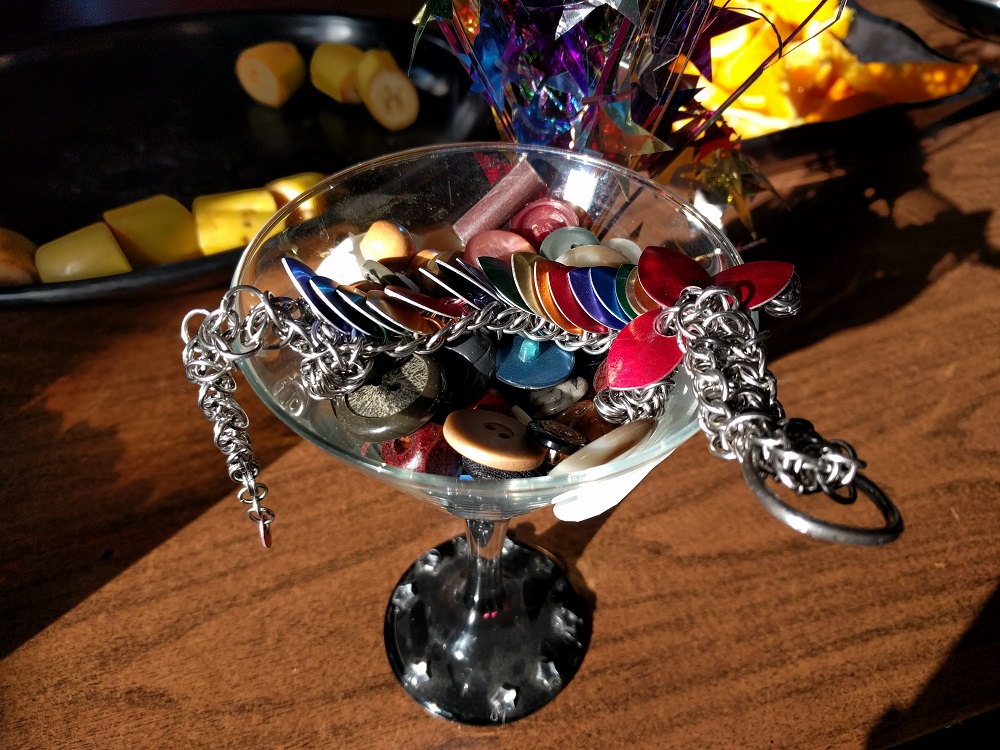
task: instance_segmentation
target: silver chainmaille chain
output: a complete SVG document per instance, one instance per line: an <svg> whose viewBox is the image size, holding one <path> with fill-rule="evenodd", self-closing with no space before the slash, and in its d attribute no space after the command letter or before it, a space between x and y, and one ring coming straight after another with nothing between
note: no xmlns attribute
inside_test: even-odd
<svg viewBox="0 0 1000 750"><path fill-rule="evenodd" d="M699 423L715 456L741 462L749 485L771 512L800 531L836 541L874 545L894 539L903 529L897 510L879 488L858 472L864 465L847 442L822 439L807 420L787 419L776 395L776 378L767 368L762 336L732 290L720 287L685 289L676 305L664 309L657 319L661 334L676 338L698 402ZM303 301L275 297L250 286L228 289L217 310L191 310L182 323L186 379L199 386L198 404L206 418L214 422L214 443L226 457L229 477L242 486L237 495L258 527L262 543L269 548L273 511L261 504L268 493L267 486L256 481L260 469L247 431L248 417L234 399L236 384L233 376L237 363L263 350L290 347L301 356L300 377L310 397L322 401L362 386L378 354L400 358L433 352L467 334L480 331L520 335L597 355L608 351L615 334L569 334L541 318L495 301L464 317L449 321L431 336L378 341L357 335L347 336L313 316ZM858 484L886 517L887 527L873 532L826 524L788 509L759 484L768 475L801 495L821 491L841 503L855 502ZM662 415L673 383L669 377L643 388L623 391L601 390L594 402L601 416L614 423ZM763 308L775 315L793 315L799 308L799 282L795 275L784 291ZM242 318L238 311L241 295L249 295L259 300ZM191 320L204 315L196 333L191 333Z"/></svg>
<svg viewBox="0 0 1000 750"><path fill-rule="evenodd" d="M365 382L376 355L383 354L399 358L431 353L469 333L484 331L517 334L536 340L552 341L564 349L598 355L607 351L613 340L613 335L571 334L538 317L494 301L465 317L448 321L433 335L415 339L394 339L382 344L358 335L347 336L314 317L302 301L275 297L250 286L236 286L226 292L217 310L192 309L182 321L183 361L188 381L199 386L198 404L205 418L214 422L214 443L226 458L229 478L242 485L236 497L247 506L247 516L257 524L262 544L271 547L270 526L276 514L261 503L269 492L265 484L256 481L260 471L247 430L249 419L234 397L236 382L233 376L237 363L263 350L289 347L301 355L300 376L311 398L322 401L355 390ZM241 295L253 296L260 301L242 318L238 310ZM191 332L192 320L204 316L195 334Z"/></svg>
<svg viewBox="0 0 1000 750"><path fill-rule="evenodd" d="M849 444L839 440L824 440L805 419L787 419L777 397L776 379L766 365L766 355L754 322L731 290L719 287L685 290L675 306L664 309L659 319L659 330L666 336L676 337L684 353L684 365L691 376L699 407L699 425L708 438L711 453L725 459L734 459L772 477L800 495L822 491L839 502L850 503L857 497L853 481L864 464ZM791 285L768 307L788 315L798 309L798 283ZM846 488L847 496L836 494Z"/></svg>

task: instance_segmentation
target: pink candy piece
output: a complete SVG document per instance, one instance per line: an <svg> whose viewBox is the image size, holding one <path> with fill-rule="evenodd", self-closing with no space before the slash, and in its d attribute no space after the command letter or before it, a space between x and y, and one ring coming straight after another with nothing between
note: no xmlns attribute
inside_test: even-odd
<svg viewBox="0 0 1000 750"><path fill-rule="evenodd" d="M618 335L610 348L606 364L607 384L614 389L640 388L659 381L675 369L683 360L683 353L675 339L661 334L657 329L657 318L662 311L654 310L643 314L631 321Z"/></svg>
<svg viewBox="0 0 1000 750"><path fill-rule="evenodd" d="M462 241L467 243L475 236L487 230L493 230L502 226L522 207L534 198L545 187L545 183L528 161L521 161L496 183L492 189L459 219L453 225L454 231Z"/></svg>
<svg viewBox="0 0 1000 750"><path fill-rule="evenodd" d="M551 233L555 230L564 227L579 227L579 219L572 205L565 201L550 198L533 201L526 206L511 219L510 227L512 231L524 237L537 247Z"/></svg>
<svg viewBox="0 0 1000 750"><path fill-rule="evenodd" d="M518 252L525 252L537 254L535 249L528 241L518 234L502 230L488 230L479 233L468 240L464 253L464 259L466 263L478 267L477 259L481 257L492 257L504 260L509 260L510 256Z"/></svg>

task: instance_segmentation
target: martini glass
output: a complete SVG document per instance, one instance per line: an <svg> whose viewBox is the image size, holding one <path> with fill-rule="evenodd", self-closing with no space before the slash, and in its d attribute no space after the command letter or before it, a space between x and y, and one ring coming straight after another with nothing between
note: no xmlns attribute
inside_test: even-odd
<svg viewBox="0 0 1000 750"><path fill-rule="evenodd" d="M592 508L610 507L696 430L696 400L685 374L677 372L666 409L647 438L624 455L604 465L560 475L500 480L457 478L414 472L383 464L378 452L350 435L340 426L329 403L310 399L298 379L300 356L289 349L267 350L240 363L242 370L257 395L293 430L337 458L403 492L467 520L466 535L442 543L421 556L401 577L386 608L384 635L389 662L402 687L430 713L455 721L474 724L503 723L518 719L546 705L566 686L581 664L589 642L591 614L556 560L542 550L507 537L510 520L554 503L590 503ZM640 246L672 244L698 260L713 274L740 261L728 241L690 206L664 188L623 167L573 152L513 144L470 144L424 148L383 157L336 174L281 209L247 249L234 276L233 285L249 284L278 296L299 297L281 262L289 254L315 270L343 239L382 218L399 223L418 236L467 216L493 187L499 175L526 160L547 183L547 195L572 202L588 214L601 238L630 238Z"/></svg>

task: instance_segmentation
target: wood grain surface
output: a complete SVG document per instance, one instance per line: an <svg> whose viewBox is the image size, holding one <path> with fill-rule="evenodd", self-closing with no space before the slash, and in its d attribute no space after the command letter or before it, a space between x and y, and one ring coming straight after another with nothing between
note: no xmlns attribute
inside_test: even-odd
<svg viewBox="0 0 1000 750"><path fill-rule="evenodd" d="M763 205L758 228L770 239L754 256L792 259L803 276L803 314L770 327L780 396L790 415L810 418L825 436L849 439L902 511L908 527L899 542L879 549L842 548L806 539L771 519L744 486L737 466L711 458L700 436L683 445L616 509L583 524L559 523L545 510L514 521L513 532L556 553L594 605L594 637L579 674L549 707L509 727L471 728L429 717L396 685L381 644L384 607L397 578L420 553L462 530L462 522L373 482L292 435L242 386L241 392L276 511L274 550L260 550L180 366L179 322L187 309L216 306L221 289L127 302L2 311L0 481L0 746L7 748L762 748L885 748L1000 707L1000 216L1000 115L993 100L919 132L901 118L821 133L814 161L800 160L795 168L828 169L829 178L788 193L791 212ZM966 40L925 16L917 3L900 0L871 7L904 20L932 44L966 59L997 63L998 46ZM790 173L773 149L760 151L778 183Z"/></svg>

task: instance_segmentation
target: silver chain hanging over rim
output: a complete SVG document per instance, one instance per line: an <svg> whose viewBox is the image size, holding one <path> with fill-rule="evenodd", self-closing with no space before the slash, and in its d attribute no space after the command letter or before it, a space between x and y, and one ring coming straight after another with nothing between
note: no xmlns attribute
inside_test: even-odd
<svg viewBox="0 0 1000 750"><path fill-rule="evenodd" d="M787 419L776 397L776 380L767 367L761 335L731 289L719 287L685 289L676 305L664 309L657 320L661 334L676 338L698 402L698 419L713 455L740 462L748 485L768 511L797 531L830 541L868 546L893 541L903 530L899 512L879 487L859 473L864 464L846 442L821 438L806 420ZM449 321L433 334L421 337L394 337L382 343L359 335L347 336L315 317L302 300L276 297L247 285L227 290L218 309L189 311L182 324L183 358L187 380L199 386L198 404L204 416L214 423L214 442L226 458L229 478L242 485L237 496L258 528L263 545L270 548L273 511L261 504L268 493L267 485L256 481L260 471L247 430L249 419L235 399L237 363L264 350L289 347L301 356L300 379L311 399L323 400L354 391L366 381L376 355L384 354L398 358L431 353L472 332L514 333L536 340L551 341L564 349L598 355L608 352L615 334L570 334L539 317L495 301L464 317ZM783 502L765 483L771 477L800 495L822 492L840 503L853 503L859 490L868 496L887 522L879 529L849 527L816 519ZM672 384L670 377L641 389L599 391L594 403L602 417L614 424L663 414ZM792 315L799 309L799 283L795 275L785 290L763 308L773 315ZM238 311L244 295L257 300L243 317ZM194 333L191 323L204 316Z"/></svg>

